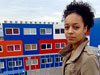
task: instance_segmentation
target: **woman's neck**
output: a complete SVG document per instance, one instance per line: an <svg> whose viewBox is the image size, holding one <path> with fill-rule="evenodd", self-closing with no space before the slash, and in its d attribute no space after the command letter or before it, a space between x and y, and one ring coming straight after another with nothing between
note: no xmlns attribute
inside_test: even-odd
<svg viewBox="0 0 100 75"><path fill-rule="evenodd" d="M79 45L86 40L85 39L84 37L83 39L78 42L79 43L72 44L73 50L76 50Z"/></svg>

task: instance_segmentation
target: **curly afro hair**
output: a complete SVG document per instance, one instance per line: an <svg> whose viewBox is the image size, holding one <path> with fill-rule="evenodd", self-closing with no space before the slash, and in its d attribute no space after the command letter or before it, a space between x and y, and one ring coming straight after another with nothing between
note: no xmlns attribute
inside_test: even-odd
<svg viewBox="0 0 100 75"><path fill-rule="evenodd" d="M64 9L63 19L65 19L68 15L72 13L76 13L82 17L84 24L84 26L88 26L88 31L94 24L94 12L93 12L91 7L88 3L84 2L84 4L81 0L81 2L74 2L76 1L72 2L68 5L67 4L65 11Z"/></svg>

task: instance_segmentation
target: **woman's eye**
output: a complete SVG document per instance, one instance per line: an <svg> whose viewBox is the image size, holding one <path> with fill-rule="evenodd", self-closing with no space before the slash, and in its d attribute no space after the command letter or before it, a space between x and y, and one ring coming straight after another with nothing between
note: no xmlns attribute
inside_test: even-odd
<svg viewBox="0 0 100 75"><path fill-rule="evenodd" d="M68 30L69 28L70 27L66 26L65 29Z"/></svg>
<svg viewBox="0 0 100 75"><path fill-rule="evenodd" d="M74 29L79 29L79 26L74 26Z"/></svg>

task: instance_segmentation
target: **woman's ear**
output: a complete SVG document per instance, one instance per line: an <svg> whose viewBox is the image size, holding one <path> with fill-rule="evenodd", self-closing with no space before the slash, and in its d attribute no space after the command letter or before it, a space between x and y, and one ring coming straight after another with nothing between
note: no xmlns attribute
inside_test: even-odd
<svg viewBox="0 0 100 75"><path fill-rule="evenodd" d="M88 26L85 26L84 29L84 33L86 33L88 29Z"/></svg>

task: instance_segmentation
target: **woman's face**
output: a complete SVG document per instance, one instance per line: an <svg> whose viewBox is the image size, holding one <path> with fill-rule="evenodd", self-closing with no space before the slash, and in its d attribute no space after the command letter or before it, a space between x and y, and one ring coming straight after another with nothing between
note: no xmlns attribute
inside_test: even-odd
<svg viewBox="0 0 100 75"><path fill-rule="evenodd" d="M84 41L85 35L86 31L87 33L87 25L85 28L84 25L83 20L81 16L75 13L72 13L68 15L65 19L65 35L69 43L74 44L76 44L82 41L83 39Z"/></svg>

